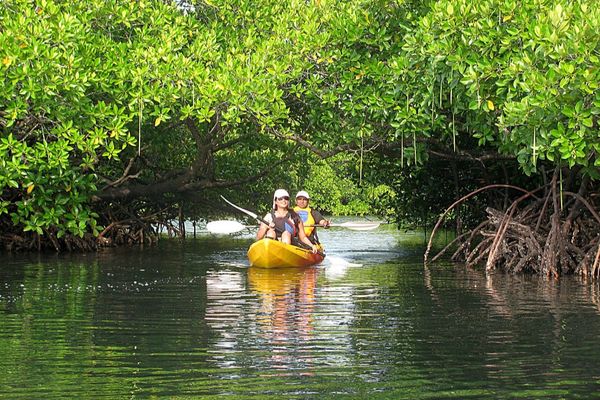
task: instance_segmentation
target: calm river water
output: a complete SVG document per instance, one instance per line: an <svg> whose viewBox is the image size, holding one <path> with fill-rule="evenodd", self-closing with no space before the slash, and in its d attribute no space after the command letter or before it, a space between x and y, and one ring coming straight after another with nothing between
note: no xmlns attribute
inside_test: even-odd
<svg viewBox="0 0 600 400"><path fill-rule="evenodd" d="M329 255L322 266L304 269L268 270L248 268L246 254L251 235L228 238L205 237L185 242L165 241L153 248L112 249L89 255L0 255L0 398L14 399L87 398L127 399L144 398L320 399L324 398L389 399L491 398L496 399L591 398L600 396L600 290L598 284L567 277L558 282L546 278L483 273L448 263L422 267L423 237L383 227L371 232L356 232L333 228L320 234Z"/></svg>

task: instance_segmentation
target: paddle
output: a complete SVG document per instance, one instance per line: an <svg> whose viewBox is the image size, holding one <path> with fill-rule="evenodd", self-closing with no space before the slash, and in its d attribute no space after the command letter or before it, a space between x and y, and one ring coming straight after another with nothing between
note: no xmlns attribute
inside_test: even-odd
<svg viewBox="0 0 600 400"><path fill-rule="evenodd" d="M250 211L238 206L235 204L226 199L223 195L219 196L227 203L233 207L244 213L248 215L259 222L261 222L267 225L269 225L270 224L256 214ZM228 233L233 233L238 232L246 228L241 224L239 225L243 227L242 228L236 231L230 232ZM274 229L281 234L281 230L275 227ZM217 222L224 222L222 221L214 221ZM208 228L208 223L207 225L207 230Z"/></svg>
<svg viewBox="0 0 600 400"><path fill-rule="evenodd" d="M235 204L226 199L224 196L220 195L221 198L227 203L233 207L255 219L260 222L262 222L268 225L268 223L261 218L256 214L250 211L238 206Z"/></svg>
<svg viewBox="0 0 600 400"><path fill-rule="evenodd" d="M247 226L240 223L241 222L226 220L222 220L220 221L212 221L206 224L206 228L210 233L219 234L231 234L240 232L248 228L253 228L257 226Z"/></svg>
<svg viewBox="0 0 600 400"><path fill-rule="evenodd" d="M224 220L212 221L207 224L206 228L209 232L217 234L231 234L240 232L245 229L257 227L252 225L248 226L236 221ZM363 231L376 229L381 224L378 222L346 222L339 224L330 224L331 227L340 227L352 230ZM319 225L308 225L311 227L322 227Z"/></svg>
<svg viewBox="0 0 600 400"><path fill-rule="evenodd" d="M380 226L381 222L347 222L339 224L330 224L329 227L340 227L349 229L354 230L371 230L375 229ZM243 212L258 221L269 225L266 221L261 218L256 214L250 211L240 207L229 201L225 197L221 195L220 197L226 202L233 207ZM238 232L246 228L242 224L238 224L242 227L238 231ZM321 225L309 225L312 227L318 227Z"/></svg>
<svg viewBox="0 0 600 400"><path fill-rule="evenodd" d="M346 228L351 230L362 231L371 230L375 229L379 227L381 223L379 222L343 222L345 223L337 224L333 223L328 226L331 227L339 227ZM305 227L319 227L324 228L320 225L305 225Z"/></svg>
<svg viewBox="0 0 600 400"><path fill-rule="evenodd" d="M221 195L220 197L227 203L233 207L246 214L258 221L268 225L270 224L256 214L250 211L238 206L231 202ZM227 225L230 229L235 227L238 228L243 227L238 232L246 228L244 225L240 224L236 226L234 221L221 221L220 220L221 224L216 224L220 221L215 221L214 220L215 224L211 225L211 229L219 225L223 227ZM316 252L324 257L326 255L321 251ZM278 232L282 233L278 227L273 228ZM227 222L227 224L223 224L222 222ZM209 229L208 225L211 223L207 224L207 229ZM229 233L234 233L233 231Z"/></svg>

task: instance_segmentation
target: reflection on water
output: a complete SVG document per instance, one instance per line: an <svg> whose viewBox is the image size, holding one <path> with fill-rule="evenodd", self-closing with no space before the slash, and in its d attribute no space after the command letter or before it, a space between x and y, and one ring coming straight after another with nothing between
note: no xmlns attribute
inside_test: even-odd
<svg viewBox="0 0 600 400"><path fill-rule="evenodd" d="M302 351L310 341L314 330L314 315L317 268L311 268L298 269L288 268L278 270L260 269L251 267L247 273L250 290L258 295L259 306L256 317L256 328L255 335L261 338L262 344L270 354L267 367L284 370L295 369L306 367Z"/></svg>
<svg viewBox="0 0 600 400"><path fill-rule="evenodd" d="M347 330L338 331L340 325L348 325L352 318L352 297L347 294L318 287L318 276L323 270L316 267L269 269L251 267L244 271L210 271L207 276L207 302L206 319L209 326L218 333L216 341L208 352L220 367L235 368L259 368L269 374L275 370L280 377L285 372L293 374L312 374L312 369L324 365L338 364L343 367L348 358L339 355L334 357L332 352L343 353L348 340L343 340ZM329 354L319 351L319 346L327 338ZM328 300L320 302L319 296L326 296ZM331 331L331 326L338 330L334 335ZM328 311L321 310L326 302ZM248 357L248 346L253 357Z"/></svg>
<svg viewBox="0 0 600 400"><path fill-rule="evenodd" d="M313 330L313 315L315 303L315 296L317 272L317 268L301 268L264 269L251 267L246 271L251 292L258 294L260 306L257 315L258 334L262 336L274 345L281 344L290 341L307 341Z"/></svg>
<svg viewBox="0 0 600 400"><path fill-rule="evenodd" d="M211 398L395 398L594 398L600 386L600 292L598 284L573 277L556 281L542 277L489 274L446 263L423 268L418 247L412 246L400 232L381 230L370 234L332 231L320 235L328 250L328 261L317 267L267 270L246 267L247 239L210 238L183 243L167 242L150 249L116 249L94 255L63 255L32 258L28 255L4 257L0 274L0 398Z"/></svg>

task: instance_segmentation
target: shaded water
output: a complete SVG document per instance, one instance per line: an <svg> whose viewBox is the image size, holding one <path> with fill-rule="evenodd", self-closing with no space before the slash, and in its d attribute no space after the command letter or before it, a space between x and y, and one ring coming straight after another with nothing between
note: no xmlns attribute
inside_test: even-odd
<svg viewBox="0 0 600 400"><path fill-rule="evenodd" d="M4 255L0 263L0 398L218 398L521 398L593 398L600 387L600 291L598 285L569 277L557 282L540 277L491 275L448 264L422 268L423 238L383 228L368 233L331 229L320 234L328 254L325 264L314 268L274 270L248 269L245 251L251 242L250 235L233 238L204 238L183 243L163 241L157 248L114 249L91 255Z"/></svg>

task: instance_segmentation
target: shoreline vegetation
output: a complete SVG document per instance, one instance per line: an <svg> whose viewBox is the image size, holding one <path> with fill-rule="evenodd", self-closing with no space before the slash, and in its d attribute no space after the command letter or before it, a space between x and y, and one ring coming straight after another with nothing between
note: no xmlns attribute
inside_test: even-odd
<svg viewBox="0 0 600 400"><path fill-rule="evenodd" d="M162 225L173 235L185 235L185 228L170 221L222 219L232 215L220 195L263 215L270 206L273 187L311 192L311 204L331 215L374 215L403 227L440 227L456 231L456 240L439 254L425 253L426 264L444 255L471 266L556 277L571 273L600 278L600 140L600 12L595 1L525 0L492 0L474 3L462 0L406 1L329 0L325 1L223 0L196 3L151 0L104 2L76 0L68 2L14 0L0 7L0 246L9 251L94 251L100 247L156 243L159 237L155 226Z"/></svg>

